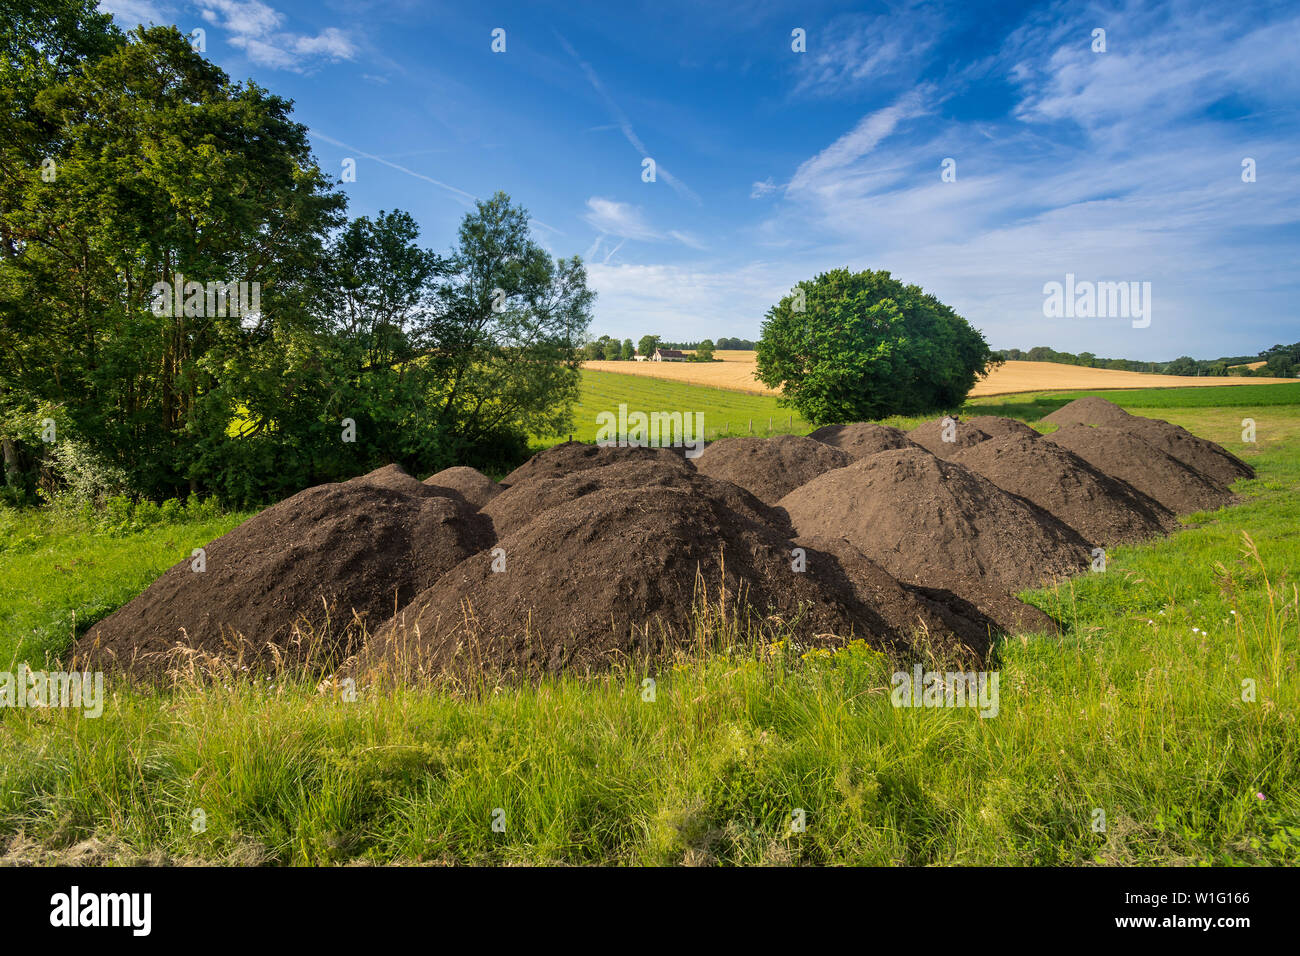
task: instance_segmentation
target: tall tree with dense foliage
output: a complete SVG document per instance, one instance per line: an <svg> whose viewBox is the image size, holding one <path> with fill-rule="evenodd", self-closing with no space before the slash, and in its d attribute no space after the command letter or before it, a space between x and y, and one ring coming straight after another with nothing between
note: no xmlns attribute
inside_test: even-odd
<svg viewBox="0 0 1300 956"><path fill-rule="evenodd" d="M162 497L196 490L239 502L261 501L396 460L417 471L457 463L512 465L531 434L555 434L568 425L577 389L577 345L588 328L592 298L580 259L554 260L529 237L527 214L499 193L466 216L449 257L422 250L412 217L399 211L344 223L345 199L319 169L288 102L252 84L233 83L173 28L138 29L127 39L86 0L29 0L0 24L0 86L6 137L0 144L0 426L6 483L30 486L36 474L57 484Z"/></svg>
<svg viewBox="0 0 1300 956"><path fill-rule="evenodd" d="M172 27L138 32L35 94L30 135L51 129L41 166L31 165L30 142L0 144L5 179L0 272L0 381L10 418L34 424L43 408L60 423L60 444L83 443L108 467L124 470L139 490L163 495L197 487L203 478L194 468L204 436L224 431L236 410L233 395L223 405L212 400L228 372L260 367L268 377L284 371L286 344L309 318L324 233L339 222L343 203L311 158L305 127L290 118L290 103L251 84L233 83ZM255 311L239 311L235 303L188 287L240 282L257 291ZM185 303L178 309L157 292L159 283L175 284L179 275Z"/></svg>
<svg viewBox="0 0 1300 956"><path fill-rule="evenodd" d="M983 337L957 313L915 285L905 285L884 271L853 272L839 268L803 282L768 311L757 347L758 378L768 386L783 390L782 401L816 424L876 419L896 414L924 414L959 407L979 376L997 361Z"/></svg>
<svg viewBox="0 0 1300 956"><path fill-rule="evenodd" d="M528 212L499 192L466 215L446 265L446 274L434 291L434 313L430 326L432 347L425 357L438 385L428 399L435 411L434 424L452 454L460 449L524 442L529 434L559 434L569 427L578 393L581 339L590 325L594 293L587 287L585 267L579 257L554 259L530 237Z"/></svg>

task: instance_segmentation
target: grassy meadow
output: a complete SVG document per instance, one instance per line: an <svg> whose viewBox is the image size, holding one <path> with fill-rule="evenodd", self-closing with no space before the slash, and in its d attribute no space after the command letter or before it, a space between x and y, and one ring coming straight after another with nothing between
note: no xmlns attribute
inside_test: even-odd
<svg viewBox="0 0 1300 956"><path fill-rule="evenodd" d="M1300 864L1300 687L1296 576L1300 563L1300 400L1289 385L1229 389L1255 402L1230 406L1206 390L1122 391L1110 397L1134 412L1173 420L1249 459L1260 475L1236 486L1242 505L1187 518L1187 528L1164 540L1108 552L1107 569L1026 596L1064 624L1063 633L1007 639L988 666L1000 672L1000 713L983 719L974 710L896 709L890 703L890 675L913 662L889 660L859 642L836 654L806 652L786 641L751 645L725 637L702 615L700 645L657 673L653 695L633 668L598 678L555 678L524 686L360 688L352 702L327 683L291 673L144 691L110 679L104 716L90 720L73 711L0 710L0 862L785 864ZM246 517L197 506L164 517L151 511L93 523L87 517L0 513L0 654L36 666L67 648L75 629L130 598L162 570ZM584 404L706 411L706 423L738 416L752 396L720 396L716 407L646 379L649 393L585 374ZM967 410L1037 419L1076 396L1044 393L975 400ZM1240 422L1256 421L1258 442L1242 443Z"/></svg>

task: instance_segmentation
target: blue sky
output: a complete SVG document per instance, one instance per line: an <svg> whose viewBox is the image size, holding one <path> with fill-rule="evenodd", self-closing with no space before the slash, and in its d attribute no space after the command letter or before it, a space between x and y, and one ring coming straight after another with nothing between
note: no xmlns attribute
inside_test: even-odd
<svg viewBox="0 0 1300 956"><path fill-rule="evenodd" d="M531 211L535 236L556 255L582 254L598 296L592 332L635 338L653 332L672 340L757 335L764 312L797 281L834 267L883 269L938 296L982 330L994 348L1046 346L1107 356L1153 359L1247 353L1300 338L1300 68L1300 6L1279 3L791 4L521 4L274 0L102 0L124 26L143 21L205 29L207 55L236 79L250 79L293 100L324 169L339 176L346 158L356 159L356 181L344 184L353 216L401 207L416 216L426 245L444 251L472 200L503 189ZM1140 329L1124 318L1046 318L1043 287L1069 273L1081 281L1151 282L1152 322ZM645 156L656 161L656 182L641 179ZM505 53L491 51L495 28L505 29ZM792 50L794 29L806 31L806 53ZM1256 182L1241 181L1245 158L1255 161ZM955 160L955 182L940 178L946 158ZM1093 52L1097 28L1105 30L1106 52Z"/></svg>

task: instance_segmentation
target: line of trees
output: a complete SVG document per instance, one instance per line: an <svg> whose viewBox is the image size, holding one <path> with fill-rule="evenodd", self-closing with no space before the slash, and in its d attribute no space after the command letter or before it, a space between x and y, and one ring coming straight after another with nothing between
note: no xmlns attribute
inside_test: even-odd
<svg viewBox="0 0 1300 956"><path fill-rule="evenodd" d="M1196 359L1189 356L1182 356L1168 362L1150 362L1134 360L1100 358L1090 352L1074 353L1057 351L1045 346L1038 346L1025 351L1014 349L998 350L997 355L1005 360L1051 362L1089 367L1174 375L1212 375L1216 376L1293 377L1300 373L1300 342L1290 345L1277 345L1253 355L1227 356L1215 359ZM1262 366L1252 370L1246 366L1263 361Z"/></svg>
<svg viewBox="0 0 1300 956"><path fill-rule="evenodd" d="M290 103L251 82L233 82L172 26L120 32L92 0L13 0L0 24L0 429L6 496L15 500L64 488L162 498L190 493L213 494L233 503L263 502L322 481L342 479L391 461L424 473L454 463L506 466L526 453L528 434L558 434L569 426L593 296L580 258L554 260L530 237L527 213L500 192L465 215L453 247L444 255L422 248L413 218L401 210L348 220L345 197L312 157L305 127L292 119ZM258 290L253 309L232 308L218 290L240 281Z"/></svg>

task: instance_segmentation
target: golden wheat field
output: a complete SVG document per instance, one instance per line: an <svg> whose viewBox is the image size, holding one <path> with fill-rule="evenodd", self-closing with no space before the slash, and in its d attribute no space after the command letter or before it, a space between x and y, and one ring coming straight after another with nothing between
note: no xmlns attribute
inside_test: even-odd
<svg viewBox="0 0 1300 956"><path fill-rule="evenodd" d="M971 396L983 396L1055 390L1094 389L1121 389L1163 387L1198 387L1222 385L1252 385L1294 382L1296 379L1226 376L1174 376L1092 368L1044 362L1008 361L974 386ZM755 379L755 353L751 351L717 351L714 356L724 361L709 363L692 363L597 361L586 362L583 367L601 371L658 378L679 382L758 394L778 394Z"/></svg>

